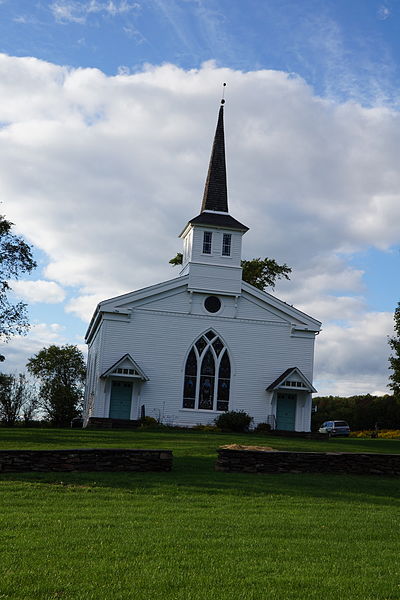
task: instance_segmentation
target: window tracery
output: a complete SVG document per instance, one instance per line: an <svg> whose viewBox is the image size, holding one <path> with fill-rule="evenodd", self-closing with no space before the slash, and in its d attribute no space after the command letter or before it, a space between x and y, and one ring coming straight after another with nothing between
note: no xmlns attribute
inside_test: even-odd
<svg viewBox="0 0 400 600"><path fill-rule="evenodd" d="M229 407L231 368L228 350L217 334L210 329L194 343L188 355L185 366L183 400L183 408L205 410L227 411Z"/></svg>

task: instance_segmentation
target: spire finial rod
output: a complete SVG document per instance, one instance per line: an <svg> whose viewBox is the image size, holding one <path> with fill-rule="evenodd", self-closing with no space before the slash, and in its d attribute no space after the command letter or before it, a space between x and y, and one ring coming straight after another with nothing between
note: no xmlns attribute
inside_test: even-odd
<svg viewBox="0 0 400 600"><path fill-rule="evenodd" d="M223 83L222 97L221 101L221 105L223 105L225 102L224 96L225 92L226 83Z"/></svg>

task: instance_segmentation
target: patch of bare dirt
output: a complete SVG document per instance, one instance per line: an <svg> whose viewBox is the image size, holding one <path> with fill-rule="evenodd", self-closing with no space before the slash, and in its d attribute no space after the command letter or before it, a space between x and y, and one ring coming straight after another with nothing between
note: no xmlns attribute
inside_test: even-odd
<svg viewBox="0 0 400 600"><path fill-rule="evenodd" d="M275 449L271 447L265 446L255 446L236 444L227 444L229 445L224 445L220 447L223 449L242 450L263 451L275 451Z"/></svg>

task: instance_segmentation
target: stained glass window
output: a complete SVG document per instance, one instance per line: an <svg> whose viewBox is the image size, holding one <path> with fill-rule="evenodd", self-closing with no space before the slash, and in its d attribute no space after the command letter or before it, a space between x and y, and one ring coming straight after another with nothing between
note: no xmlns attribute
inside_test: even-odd
<svg viewBox="0 0 400 600"><path fill-rule="evenodd" d="M203 358L201 366L200 386L199 395L199 404L198 408L204 410L212 410L213 406L213 397L215 377L215 364L213 355L210 349L208 349Z"/></svg>
<svg viewBox="0 0 400 600"><path fill-rule="evenodd" d="M231 370L229 357L226 351L225 351L222 357L219 368L218 383L217 410L222 411L227 411L229 406L230 377Z"/></svg>
<svg viewBox="0 0 400 600"><path fill-rule="evenodd" d="M203 359L201 369L201 375L210 375L214 376L215 374L215 364L213 355L210 349L209 348Z"/></svg>
<svg viewBox="0 0 400 600"><path fill-rule="evenodd" d="M221 360L219 371L219 377L225 379L230 379L230 371L231 373L230 362L229 357L226 351L225 352Z"/></svg>
<svg viewBox="0 0 400 600"><path fill-rule="evenodd" d="M222 411L227 411L229 407L231 368L228 352L222 341L213 331L209 330L195 342L195 346L190 350L185 367L183 399L183 407L191 409Z"/></svg>
<svg viewBox="0 0 400 600"><path fill-rule="evenodd" d="M215 351L217 355L218 356L224 347L223 344L219 338L217 338L212 344Z"/></svg>
<svg viewBox="0 0 400 600"><path fill-rule="evenodd" d="M213 401L214 381L214 377L201 376L200 380L199 403L198 408L202 410L213 410Z"/></svg>
<svg viewBox="0 0 400 600"><path fill-rule="evenodd" d="M195 408L196 385L197 379L197 360L195 352L193 348L192 348L188 356L186 363L185 373L184 388L184 393L183 408Z"/></svg>
<svg viewBox="0 0 400 600"><path fill-rule="evenodd" d="M203 337L196 342L196 346L199 352L200 355L204 349L207 345L207 340L203 339L205 338Z"/></svg>

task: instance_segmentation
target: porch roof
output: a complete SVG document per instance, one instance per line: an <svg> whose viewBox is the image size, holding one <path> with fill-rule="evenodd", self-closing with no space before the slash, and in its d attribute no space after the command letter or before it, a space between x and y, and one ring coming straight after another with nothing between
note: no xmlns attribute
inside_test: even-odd
<svg viewBox="0 0 400 600"><path fill-rule="evenodd" d="M148 381L149 379L144 372L139 366L136 361L132 358L130 354L125 354L107 370L100 377L105 378L111 376L120 376L126 378L134 379L144 381Z"/></svg>
<svg viewBox="0 0 400 600"><path fill-rule="evenodd" d="M273 391L279 388L289 389L289 386L284 385L288 377L296 373L299 382L303 384L302 386L290 386L291 390L295 389L298 391L306 391L315 393L317 391L312 384L308 379L301 371L298 367L291 367L287 369L276 379L266 388L266 391ZM295 380L293 383L297 383Z"/></svg>

